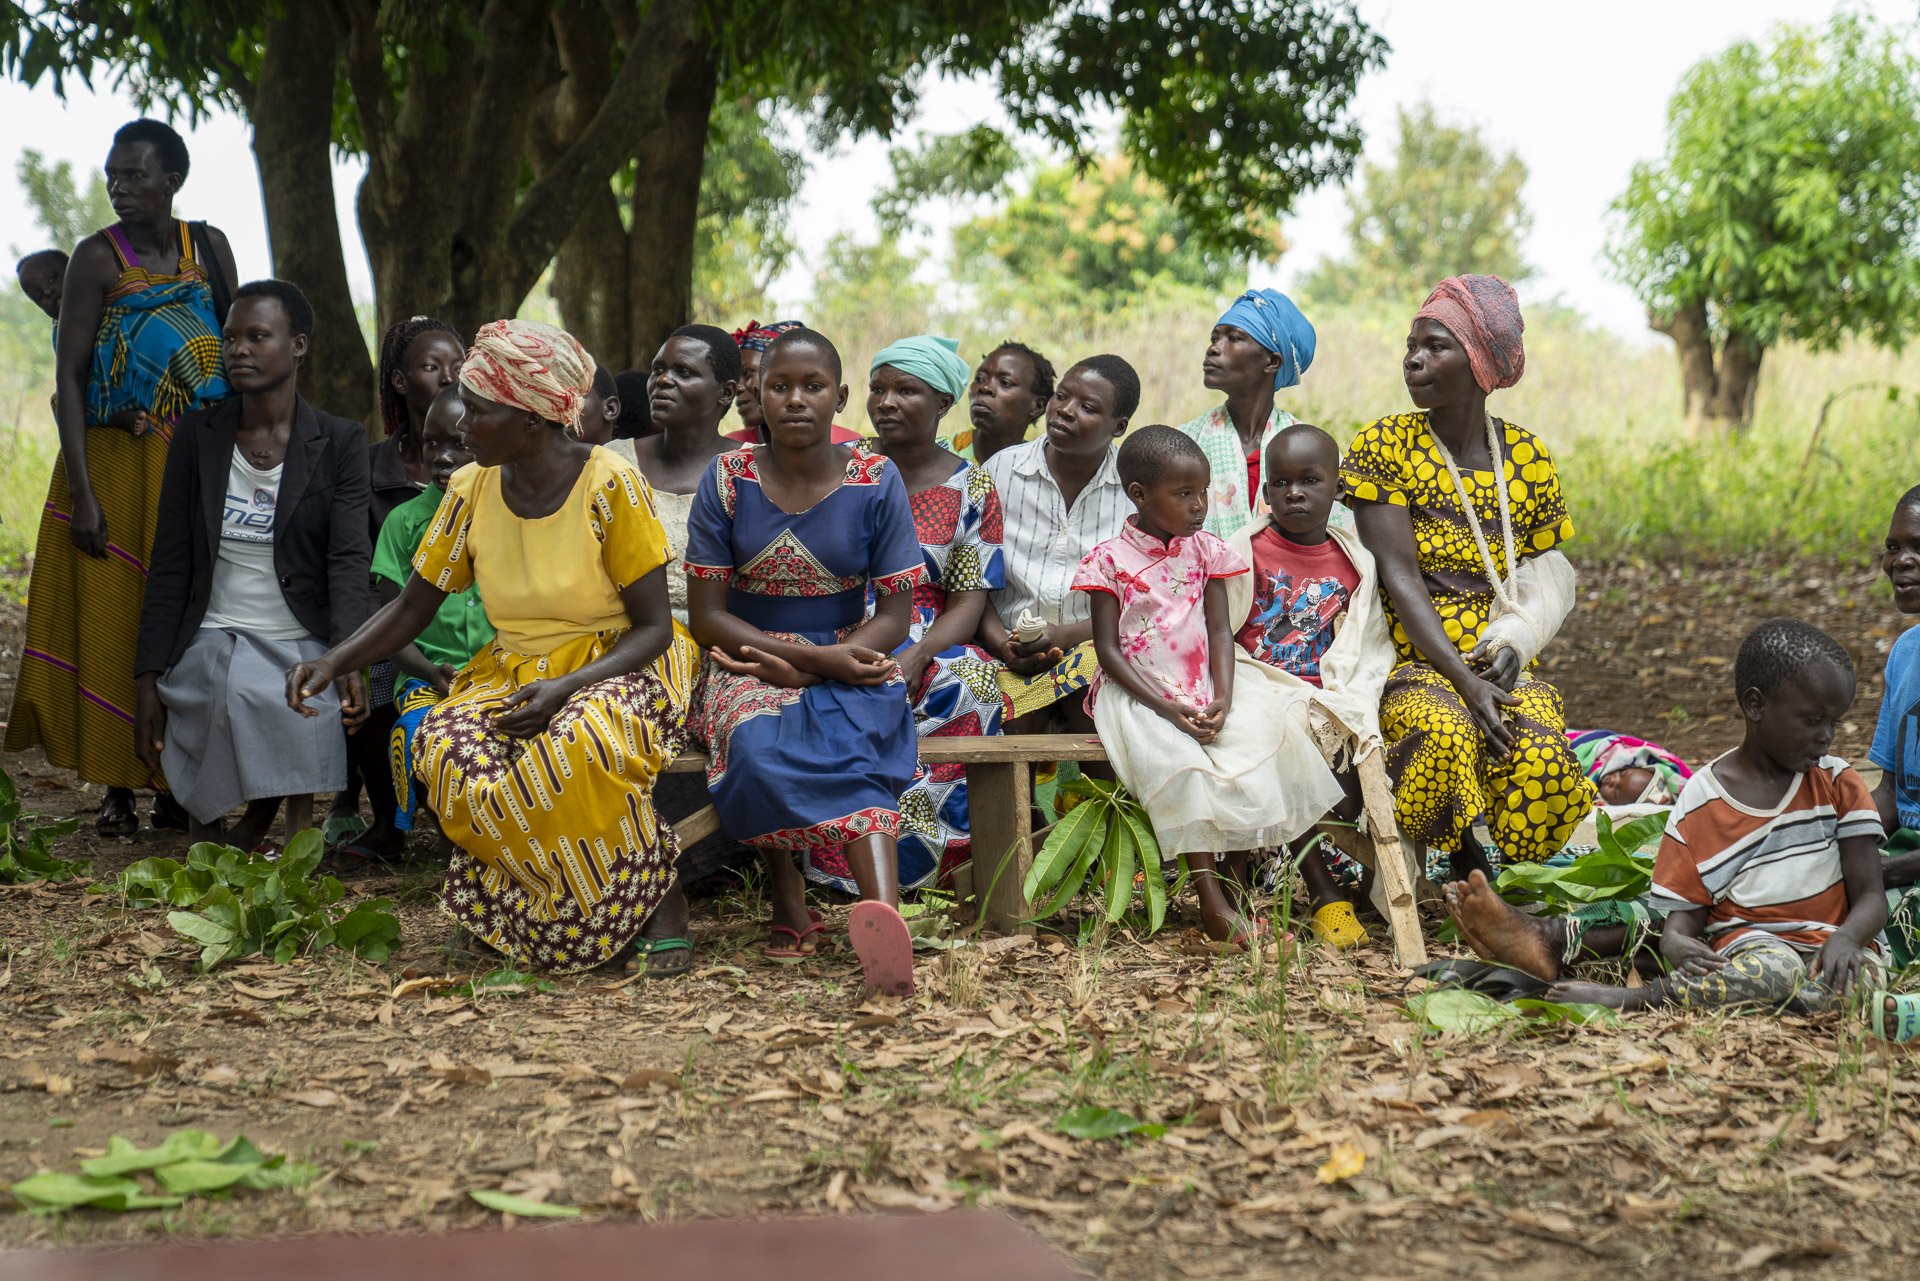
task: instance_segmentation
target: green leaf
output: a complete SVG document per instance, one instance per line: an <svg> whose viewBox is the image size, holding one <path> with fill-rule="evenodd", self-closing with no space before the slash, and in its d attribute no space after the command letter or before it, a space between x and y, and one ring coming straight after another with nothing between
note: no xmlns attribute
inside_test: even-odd
<svg viewBox="0 0 1920 1281"><path fill-rule="evenodd" d="M1480 993L1458 988L1441 988L1409 998L1406 1008L1412 1018L1430 1031L1480 1033L1489 1031L1520 1016L1513 1008Z"/></svg>
<svg viewBox="0 0 1920 1281"><path fill-rule="evenodd" d="M1517 998L1511 1004L1530 1024L1583 1026L1596 1024L1617 1025L1620 1021L1619 1012L1609 1007L1587 1003L1557 1002L1534 998Z"/></svg>
<svg viewBox="0 0 1920 1281"><path fill-rule="evenodd" d="M1101 808L1099 803L1088 801L1071 811L1055 825L1033 860L1023 886L1023 894L1028 902L1033 902L1050 892L1077 859L1081 851L1081 842L1089 838L1091 827L1097 825Z"/></svg>
<svg viewBox="0 0 1920 1281"><path fill-rule="evenodd" d="M536 1202L491 1189L471 1189L468 1194L474 1201L489 1209L521 1217L572 1218L580 1216L582 1212L579 1207Z"/></svg>
<svg viewBox="0 0 1920 1281"><path fill-rule="evenodd" d="M1105 801L1088 801L1079 808L1095 810L1092 826L1086 831L1073 862L1046 901L1036 908L1033 919L1043 919L1054 915L1083 891L1090 872L1102 848L1109 807Z"/></svg>
<svg viewBox="0 0 1920 1281"><path fill-rule="evenodd" d="M202 1193L224 1189L241 1183L250 1171L248 1165L208 1160L185 1160L158 1167L154 1172L157 1181L169 1192L184 1194Z"/></svg>
<svg viewBox="0 0 1920 1281"><path fill-rule="evenodd" d="M1156 1138L1165 1133L1165 1126L1144 1122L1118 1109L1088 1105L1069 1110L1056 1120L1054 1128L1059 1132L1077 1139L1100 1140L1135 1134Z"/></svg>
<svg viewBox="0 0 1920 1281"><path fill-rule="evenodd" d="M197 1129L182 1129L172 1133L159 1144L151 1148L142 1148L119 1134L109 1138L107 1154L81 1162L82 1173L91 1176L111 1177L146 1170L185 1160L212 1160L227 1148L215 1134Z"/></svg>
<svg viewBox="0 0 1920 1281"><path fill-rule="evenodd" d="M170 925L183 936L195 942L210 946L225 946L236 938L236 930L230 926L214 921L210 917L188 912L177 911L169 913L167 918Z"/></svg>
<svg viewBox="0 0 1920 1281"><path fill-rule="evenodd" d="M1102 861L1105 865L1107 878L1106 899L1106 917L1109 922L1118 922L1132 903L1136 844L1127 837L1125 824L1116 817L1108 825L1108 834L1102 850Z"/></svg>
<svg viewBox="0 0 1920 1281"><path fill-rule="evenodd" d="M1122 808L1116 816L1125 831L1125 838L1133 848L1143 871L1143 895L1147 910L1149 935L1156 933L1163 927L1168 905L1168 894L1163 864L1157 859L1148 860L1141 839L1142 831L1151 840L1151 832L1137 814L1130 809Z"/></svg>
<svg viewBox="0 0 1920 1281"><path fill-rule="evenodd" d="M55 1211L86 1207L117 1211L178 1206L185 1200L179 1196L155 1196L147 1194L139 1183L131 1179L48 1172L32 1176L12 1185L11 1193L30 1210Z"/></svg>

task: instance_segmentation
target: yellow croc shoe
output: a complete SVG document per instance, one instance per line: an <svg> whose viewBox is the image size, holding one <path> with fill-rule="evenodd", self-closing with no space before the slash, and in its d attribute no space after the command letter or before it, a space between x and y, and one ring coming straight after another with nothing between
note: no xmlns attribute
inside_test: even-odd
<svg viewBox="0 0 1920 1281"><path fill-rule="evenodd" d="M1352 905L1344 900L1337 900L1316 910L1311 916L1311 927L1313 935L1322 942L1338 950L1348 950L1370 942L1370 935L1359 921Z"/></svg>

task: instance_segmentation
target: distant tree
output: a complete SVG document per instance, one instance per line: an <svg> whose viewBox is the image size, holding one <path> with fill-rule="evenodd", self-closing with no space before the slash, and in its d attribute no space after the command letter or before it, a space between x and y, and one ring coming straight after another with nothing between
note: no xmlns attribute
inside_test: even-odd
<svg viewBox="0 0 1920 1281"><path fill-rule="evenodd" d="M736 314L759 306L773 279L790 261L796 247L788 230L788 214L805 175L806 161L771 120L771 105L731 100L715 105L703 169L694 256L693 315L730 326L754 318Z"/></svg>
<svg viewBox="0 0 1920 1281"><path fill-rule="evenodd" d="M1284 246L1275 221L1249 210L1238 243L1227 249L1202 234L1178 204L1126 156L1108 156L1084 168L1072 163L1048 165L1034 173L1029 189L954 229L955 276L964 283L1012 288L1017 297L1055 313L1092 314L1126 304L1145 292L1177 286L1218 294L1244 273L1250 256L1275 257Z"/></svg>
<svg viewBox="0 0 1920 1281"><path fill-rule="evenodd" d="M885 340L925 331L934 312L934 287L914 276L918 262L903 250L897 237L885 233L871 243L840 232L830 239L821 256L806 320L815 328L833 335L887 333ZM855 381L864 376L864 369L854 369ZM842 354L850 360L856 354L849 349Z"/></svg>
<svg viewBox="0 0 1920 1281"><path fill-rule="evenodd" d="M93 172L84 186L78 185L70 163L63 160L49 164L37 149L23 149L15 171L24 195L34 210L36 220L50 237L47 246L20 246L21 253L31 248L55 247L69 253L82 238L116 221L100 172Z"/></svg>
<svg viewBox="0 0 1920 1281"><path fill-rule="evenodd" d="M1000 130L983 124L958 133L923 137L914 145L889 149L890 182L870 202L883 231L898 236L916 225L918 210L931 200L944 200L954 205L963 200L997 194L1024 167L1024 160L1012 141Z"/></svg>
<svg viewBox="0 0 1920 1281"><path fill-rule="evenodd" d="M1323 304L1388 301L1403 307L1416 304L1441 279L1460 273L1488 273L1516 281L1528 275L1521 247L1532 222L1521 197L1529 172L1515 152L1499 153L1476 128L1442 122L1429 102L1399 112L1397 146L1389 164L1363 163L1359 185L1347 193L1349 247L1341 257L1325 259L1301 281L1301 298Z"/></svg>
<svg viewBox="0 0 1920 1281"><path fill-rule="evenodd" d="M1614 208L1618 219L1607 250L1614 273L1647 304L1650 326L1675 341L1690 425L1740 430L1749 422L1763 357L1783 339L1827 349L1853 334L1896 348L1920 326L1920 64L1913 30L1893 32L1857 15L1841 14L1825 30L1783 26L1767 48L1745 40L1690 70L1669 102L1667 152L1657 161L1638 165Z"/></svg>

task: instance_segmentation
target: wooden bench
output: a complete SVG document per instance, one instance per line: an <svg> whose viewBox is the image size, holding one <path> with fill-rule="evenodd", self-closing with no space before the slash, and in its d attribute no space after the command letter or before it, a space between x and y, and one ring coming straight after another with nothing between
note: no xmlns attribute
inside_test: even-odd
<svg viewBox="0 0 1920 1281"><path fill-rule="evenodd" d="M926 764L958 763L965 766L974 856L972 899L986 927L1002 933L1033 933L1032 907L1022 891L1033 853L1031 764L1053 761L1104 762L1108 756L1099 740L1082 735L1047 734L970 737L939 737L919 739L919 759ZM1375 750L1358 764L1368 830L1330 822L1319 827L1340 850L1376 871L1398 963L1408 969L1427 960L1415 903L1414 882L1419 862L1416 850L1398 831L1381 753ZM721 825L715 808L708 806L673 826L683 847L718 831ZM667 766L669 772L705 771L709 758L697 752L684 752Z"/></svg>

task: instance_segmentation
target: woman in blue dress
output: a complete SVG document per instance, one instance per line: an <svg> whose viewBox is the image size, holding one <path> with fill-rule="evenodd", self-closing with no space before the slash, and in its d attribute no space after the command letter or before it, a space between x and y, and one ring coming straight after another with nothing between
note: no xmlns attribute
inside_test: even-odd
<svg viewBox="0 0 1920 1281"><path fill-rule="evenodd" d="M897 468L859 446L834 445L829 431L847 399L839 355L827 338L800 328L775 340L763 358L759 385L769 443L721 455L701 483L689 522L686 558L691 626L711 659L692 718L711 755L707 784L728 834L761 851L768 871L773 922L764 955L784 961L811 956L824 925L808 908L794 852L841 846L861 897L847 921L868 985L901 994L913 991L911 941L899 913L899 799L915 775L916 732L904 681L891 652L907 638L914 587L924 573L910 505Z"/></svg>

